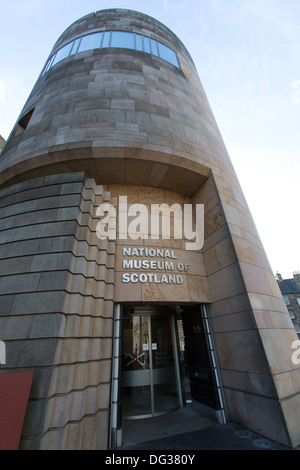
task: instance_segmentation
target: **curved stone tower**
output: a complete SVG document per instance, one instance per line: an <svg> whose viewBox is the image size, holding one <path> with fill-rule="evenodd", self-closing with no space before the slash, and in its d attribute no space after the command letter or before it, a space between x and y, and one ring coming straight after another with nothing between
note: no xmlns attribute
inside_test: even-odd
<svg viewBox="0 0 300 470"><path fill-rule="evenodd" d="M151 374L156 375L162 322L154 333L155 318L175 318L172 342L178 336L181 311L188 356L189 381L191 397L201 410L214 409L226 419L242 425L290 447L300 445L300 368L292 362L293 343L297 338L209 104L190 55L179 39L165 26L151 17L130 10L112 9L89 14L72 24L57 41L1 154L0 161L0 248L1 256L0 309L1 339L5 341L7 359L0 372L35 371L20 447L28 449L102 449L119 445L122 426L121 406L132 392L131 373L121 363L120 338L134 334L127 324L146 317L154 341L145 341L139 357L143 357L143 373L149 353ZM151 205L204 205L204 246L196 252L186 250L185 240L177 236L153 238L147 230L136 240L123 237L119 230L116 239L99 239L97 230L99 219L98 207L105 202L116 209L117 225L122 215L119 196L126 196L128 205L139 204L150 211ZM214 350L207 364L199 351L188 346L207 335L213 340ZM158 396L157 383L161 394L171 395L171 388L160 382L150 383L142 390L151 389L152 405ZM174 352L179 407L185 403L179 360ZM217 362L218 368L211 367L212 357ZM204 357L212 352L205 346ZM122 382L128 396L120 391Z"/></svg>

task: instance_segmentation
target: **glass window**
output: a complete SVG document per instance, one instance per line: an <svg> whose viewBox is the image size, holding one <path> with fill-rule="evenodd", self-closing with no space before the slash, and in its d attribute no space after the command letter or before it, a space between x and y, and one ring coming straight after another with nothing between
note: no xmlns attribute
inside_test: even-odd
<svg viewBox="0 0 300 470"><path fill-rule="evenodd" d="M134 49L134 34L128 32L114 31L112 32L111 47L119 47L123 48Z"/></svg>
<svg viewBox="0 0 300 470"><path fill-rule="evenodd" d="M46 65L43 74L45 74L53 65L70 56L82 51L100 48L115 47L131 49L135 49L141 51L160 57L165 60L180 68L176 53L171 49L163 44L155 40L145 36L124 31L104 31L106 32L93 33L74 40L62 48L55 54L51 58Z"/></svg>
<svg viewBox="0 0 300 470"><path fill-rule="evenodd" d="M150 39L147 37L143 37L144 45L144 52L151 53L150 43Z"/></svg>
<svg viewBox="0 0 300 470"><path fill-rule="evenodd" d="M143 40L142 36L141 36L137 34L136 35L136 50L141 51L143 51Z"/></svg>
<svg viewBox="0 0 300 470"><path fill-rule="evenodd" d="M99 48L101 43L102 33L96 33L86 36L82 37L82 39L79 47L78 52Z"/></svg>
<svg viewBox="0 0 300 470"><path fill-rule="evenodd" d="M179 65L176 53L174 51L163 44L162 43L158 43L160 57L165 60L169 62L177 67L179 67Z"/></svg>
<svg viewBox="0 0 300 470"><path fill-rule="evenodd" d="M110 39L111 33L109 32L104 32L103 35L103 41L101 47L105 48L110 46Z"/></svg>
<svg viewBox="0 0 300 470"><path fill-rule="evenodd" d="M291 319L295 319L295 314L294 310L289 310L289 312Z"/></svg>
<svg viewBox="0 0 300 470"><path fill-rule="evenodd" d="M157 43L155 40L151 39L150 42L151 40L151 44L152 54L156 56L159 56L158 50Z"/></svg>
<svg viewBox="0 0 300 470"><path fill-rule="evenodd" d="M56 56L56 54L54 54L48 62L44 71L43 74L47 72L52 66Z"/></svg>
<svg viewBox="0 0 300 470"><path fill-rule="evenodd" d="M57 63L66 58L69 57L72 47L73 43L71 42L58 51L52 65L53 66Z"/></svg>
<svg viewBox="0 0 300 470"><path fill-rule="evenodd" d="M50 67L51 63L53 59L53 56L48 62L43 72L43 75L47 72Z"/></svg>
<svg viewBox="0 0 300 470"><path fill-rule="evenodd" d="M78 52L78 48L80 44L81 40L81 38L79 38L74 41L73 41L72 45L73 44L70 55L73 55L77 53Z"/></svg>

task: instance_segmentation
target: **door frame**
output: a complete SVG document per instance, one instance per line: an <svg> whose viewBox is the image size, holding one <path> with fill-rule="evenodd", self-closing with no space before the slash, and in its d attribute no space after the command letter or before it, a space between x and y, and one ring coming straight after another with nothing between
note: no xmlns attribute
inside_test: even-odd
<svg viewBox="0 0 300 470"><path fill-rule="evenodd" d="M171 309L165 306L158 305L148 306L136 306L136 310L132 314L132 316L142 316L147 317L148 338L149 352L149 375L150 397L150 401L151 413L143 415L135 415L126 417L125 419L140 419L151 418L174 411L182 407L183 405L183 400L181 384L181 378L179 366L178 352L178 348L176 335L174 315ZM155 369L153 365L153 354L152 329L153 325L151 320L156 317L163 317L164 309L169 324L172 347L173 358L174 376L176 386L177 398L176 396L177 406L173 408L175 409L163 411L155 411L155 391L154 387L155 383ZM126 312L129 317L131 314Z"/></svg>
<svg viewBox="0 0 300 470"><path fill-rule="evenodd" d="M111 394L110 425L110 430L108 438L109 442L109 448L116 448L121 447L122 443L122 341L123 333L122 322L123 304L115 304L114 307L112 361ZM208 351L211 356L213 364L213 370L216 379L221 408L218 412L199 404L199 413L205 415L221 424L225 424L228 421L226 405L220 373L214 341L207 311L207 306L204 304L197 304L199 307L199 313L202 318L208 342ZM173 337L173 348L176 347L176 351L174 351L174 360L178 363L175 364L176 382L179 391L178 395L180 407L184 407L181 383L181 379L177 349L177 341L175 319L173 315L171 315L173 325L171 329ZM167 305L151 304L146 305L135 305L142 310L167 307Z"/></svg>

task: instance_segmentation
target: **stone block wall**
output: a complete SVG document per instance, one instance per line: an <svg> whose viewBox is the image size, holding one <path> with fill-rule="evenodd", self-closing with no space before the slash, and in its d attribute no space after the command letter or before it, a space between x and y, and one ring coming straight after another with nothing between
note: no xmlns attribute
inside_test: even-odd
<svg viewBox="0 0 300 470"><path fill-rule="evenodd" d="M115 278L115 302L171 302L175 303L190 302L209 303L210 299L202 253L184 249L188 240L184 236L184 205L192 205L191 199L178 193L147 186L125 185L111 185L102 186L109 192L112 201L117 210L118 204L118 197L123 195L127 196L128 209L134 204L142 204L148 218L146 233L141 232L141 238L133 239L129 236L124 240L117 231ZM124 247L138 248L159 249L171 251L173 259L156 256L152 258L146 255L129 257L135 261L153 260L160 261L171 261L171 268L149 268L128 269L123 266L123 261L128 258L121 253ZM175 203L182 211L177 213L174 219L174 214L170 211L170 218L164 221L164 229L169 226L170 232L170 237L162 238L162 226L160 226L160 236L155 240L151 235L151 215L152 207L165 205L171 209ZM154 274L160 278L162 274L166 275L171 274L182 278L179 283L170 282L160 283L155 281L151 282L123 283L122 278L124 272ZM187 271L180 270L182 264L187 265ZM183 237L179 239L180 227L182 231ZM195 211L193 215L195 225ZM137 217L130 217L129 221ZM142 231L139 226L138 231Z"/></svg>
<svg viewBox="0 0 300 470"><path fill-rule="evenodd" d="M99 449L107 447L110 400L113 314L114 243L100 242L95 233L96 222L94 209L103 199L101 187L97 187L93 180L86 180L83 173L39 178L2 190L0 194L0 213L1 221L0 244L0 330L7 349L7 364L1 367L1 371L34 370L34 378L21 443L22 449Z"/></svg>
<svg viewBox="0 0 300 470"><path fill-rule="evenodd" d="M81 52L58 63L38 79L19 117L31 115L27 127L18 133L18 122L1 154L0 165L0 259L0 325L7 343L7 371L35 367L35 377L22 444L26 448L105 448L107 444L113 301L188 301L192 293L194 302L210 302L209 314L213 329L230 419L283 443L294 446L300 444L300 371L291 361L293 340L297 338L263 248L230 159L192 60L183 44L163 25L148 16L126 10L114 9L89 14L69 27L56 42L53 52L79 35L94 31L117 29L145 34L163 42L177 51L180 69L161 59L139 51L115 48L99 49ZM197 254L198 279L187 276L187 288L178 297L160 294L148 288L118 296L113 287L119 288L118 273L114 279L115 255L121 251L113 242L98 241L95 231L94 207L110 195L98 185L105 185L115 196L125 189L137 192L133 202L150 203L155 190L176 193L176 201L191 200L205 205L205 243L202 253ZM122 272L118 263L116 273Z"/></svg>
<svg viewBox="0 0 300 470"><path fill-rule="evenodd" d="M229 419L270 438L289 446L296 446L300 438L298 427L299 417L299 366L292 363L292 344L297 336L268 262L262 245L243 198L239 196L238 182L233 181L229 184L222 183L222 178L212 175L194 197L192 202L205 204L205 243L203 249L203 255L211 301L208 308L221 374Z"/></svg>

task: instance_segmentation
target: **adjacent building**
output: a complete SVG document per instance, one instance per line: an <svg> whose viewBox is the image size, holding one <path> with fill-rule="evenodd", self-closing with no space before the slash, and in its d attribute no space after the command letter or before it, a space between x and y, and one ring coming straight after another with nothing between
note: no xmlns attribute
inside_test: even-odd
<svg viewBox="0 0 300 470"><path fill-rule="evenodd" d="M152 417L183 407L190 399L199 412L207 414L220 423L235 422L290 447L300 445L300 371L292 361L293 345L297 335L271 268L190 54L177 36L157 20L138 12L120 9L111 9L89 14L75 22L58 38L0 156L0 274L0 331L6 346L6 364L0 365L2 374L31 371L34 375L20 445L21 449L102 449L119 447L122 442L122 420ZM154 224L163 209L170 209L169 227ZM204 227L204 245L195 228Z"/></svg>
<svg viewBox="0 0 300 470"><path fill-rule="evenodd" d="M5 144L5 140L0 134L0 154Z"/></svg>
<svg viewBox="0 0 300 470"><path fill-rule="evenodd" d="M298 336L300 336L300 272L293 272L293 278L283 279L280 273L276 273L276 279L283 297L283 299L287 308Z"/></svg>

